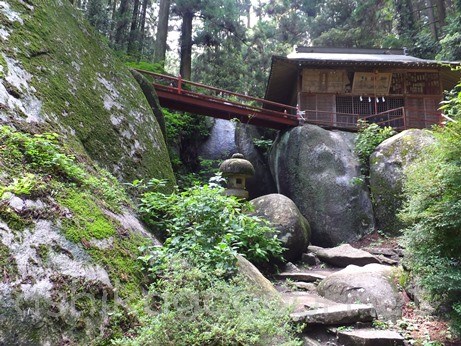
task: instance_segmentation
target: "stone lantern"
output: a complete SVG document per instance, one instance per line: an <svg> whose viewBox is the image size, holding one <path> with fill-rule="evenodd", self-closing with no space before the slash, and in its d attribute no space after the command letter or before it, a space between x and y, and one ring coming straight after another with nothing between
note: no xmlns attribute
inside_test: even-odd
<svg viewBox="0 0 461 346"><path fill-rule="evenodd" d="M232 158L226 160L221 163L219 169L222 174L227 180L227 187L225 191L226 195L231 196L235 196L244 199L248 199L249 194L245 187L247 178L253 176L255 172L253 165L248 160L244 159L244 155L237 153L233 155L232 154Z"/></svg>

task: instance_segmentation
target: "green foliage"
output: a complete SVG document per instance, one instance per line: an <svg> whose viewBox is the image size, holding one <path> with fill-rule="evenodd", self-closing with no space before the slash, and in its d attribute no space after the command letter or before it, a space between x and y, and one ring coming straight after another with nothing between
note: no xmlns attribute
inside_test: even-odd
<svg viewBox="0 0 461 346"><path fill-rule="evenodd" d="M138 61L140 62L132 61L128 61L124 63L127 66L134 69L139 69L152 72L161 74L165 74L164 66L160 63L154 63L146 61Z"/></svg>
<svg viewBox="0 0 461 346"><path fill-rule="evenodd" d="M182 166L180 170L176 173L177 177L177 181L179 189L182 190L198 185L203 185L208 183L211 178L219 174L219 166L222 160L211 160L203 159L200 157L198 157L199 163L198 167L192 172L188 172L185 170L186 166Z"/></svg>
<svg viewBox="0 0 461 346"><path fill-rule="evenodd" d="M449 19L448 24L444 29L445 35L440 41L440 45L441 49L437 57L439 59L451 61L457 61L461 59L461 27L459 13L453 13Z"/></svg>
<svg viewBox="0 0 461 346"><path fill-rule="evenodd" d="M405 191L408 201L402 215L403 219L412 225L405 232L409 262L413 271L431 295L433 299L452 306L454 328L457 332L461 332L461 316L460 311L461 295L461 217L461 167L461 114L459 106L461 102L461 97L459 93L446 106L448 110L456 110L456 114L452 111L453 122L449 122L446 126L435 131L437 142L426 150L420 160L412 165L406 170L407 180L405 184Z"/></svg>
<svg viewBox="0 0 461 346"><path fill-rule="evenodd" d="M273 143L273 140L271 139L266 139L263 137L259 138L254 138L253 141L254 146L260 150L265 154L266 153L269 151Z"/></svg>
<svg viewBox="0 0 461 346"><path fill-rule="evenodd" d="M373 328L381 330L385 330L389 329L389 322L387 321L378 320L374 320L372 323Z"/></svg>
<svg viewBox="0 0 461 346"><path fill-rule="evenodd" d="M151 345L155 346L178 345L301 345L300 341L295 339L287 311L280 302L254 293L251 287L244 279L237 277L229 281L219 280L209 273L192 266L185 261L175 256L165 271L164 277L151 286L149 297L143 302L153 309L152 314L145 318L141 327L133 331L137 335L114 341L118 345Z"/></svg>
<svg viewBox="0 0 461 346"><path fill-rule="evenodd" d="M198 157L198 149L200 145L210 134L211 123L203 116L194 115L189 113L174 112L164 108L163 113L165 118L166 132L166 139L174 171L175 172L178 184L182 188L192 186L196 181L200 182L204 182L203 177L210 177L206 173L210 169L209 165Z"/></svg>
<svg viewBox="0 0 461 346"><path fill-rule="evenodd" d="M368 176L369 166L369 158L379 144L386 139L394 135L395 131L390 127L380 127L379 125L372 123L370 124L363 120L359 120L358 125L359 130L357 138L355 144L355 151L359 158L359 160L362 166L362 173Z"/></svg>
<svg viewBox="0 0 461 346"><path fill-rule="evenodd" d="M155 263L153 270L154 274L166 264L177 254L183 256L195 265L217 276L227 277L236 271L236 254L241 253L254 263L263 263L274 257L280 258L283 249L274 229L268 226L267 222L254 216L249 216L250 204L239 202L236 198L225 196L222 188L206 186L192 187L181 193L177 192L170 195L165 195L158 192L147 192L142 196L139 209L142 216L145 221L166 237L163 247L154 249L149 253L145 259L149 266L152 259Z"/></svg>
<svg viewBox="0 0 461 346"><path fill-rule="evenodd" d="M11 168L17 167L17 177L11 176L4 185L0 185L0 198L3 193L8 192L19 195L41 195L49 186L47 180L53 177L76 186L84 186L90 188L94 194L102 197L114 207L119 203L128 201L116 179L104 170L97 168L93 175L88 173L81 164L77 163L75 157L63 151L58 135L54 133L30 134L18 131L9 126L0 126L0 155L5 165Z"/></svg>

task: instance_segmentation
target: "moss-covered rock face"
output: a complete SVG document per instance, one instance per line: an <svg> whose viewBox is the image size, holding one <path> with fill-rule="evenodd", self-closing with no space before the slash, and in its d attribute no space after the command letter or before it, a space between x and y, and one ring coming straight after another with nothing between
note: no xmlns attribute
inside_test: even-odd
<svg viewBox="0 0 461 346"><path fill-rule="evenodd" d="M372 195L377 228L389 234L397 234L404 226L397 215L402 206L403 200L402 191L404 180L404 171L406 167L414 161L425 147L434 142L434 138L429 130L411 129L402 132L386 140L380 144L370 158L370 188Z"/></svg>
<svg viewBox="0 0 461 346"><path fill-rule="evenodd" d="M148 284L138 257L142 254L140 248L158 243L137 220L130 207L130 201L117 180L106 171L93 164L78 163L58 136L52 133L32 134L16 130L9 126L0 126L0 269L0 344L11 345L108 344L112 338L120 335L134 325L145 311L139 303ZM87 156L85 162L91 162Z"/></svg>
<svg viewBox="0 0 461 346"><path fill-rule="evenodd" d="M81 19L81 15L66 0L34 1L9 0L0 2L0 79L0 121L7 122L15 121L28 128L46 128L66 135L67 139L77 152L86 152L104 167L121 179L129 181L142 177L167 179L174 186L174 178L161 130L144 96L136 82L123 64L113 57L111 52L87 23Z"/></svg>

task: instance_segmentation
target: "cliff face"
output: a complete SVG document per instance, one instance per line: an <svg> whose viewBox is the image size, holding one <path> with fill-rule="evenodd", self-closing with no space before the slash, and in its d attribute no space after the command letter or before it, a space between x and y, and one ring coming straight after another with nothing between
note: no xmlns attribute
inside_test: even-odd
<svg viewBox="0 0 461 346"><path fill-rule="evenodd" d="M141 90L125 66L114 57L106 45L86 22L81 20L81 16L66 0L35 1L9 0L0 2L0 49L0 76L2 80L0 87L1 121L27 123L27 128L44 129L62 133L77 151L85 152L105 168L126 182L141 177L169 179L171 187L175 182L161 130Z"/></svg>
<svg viewBox="0 0 461 346"><path fill-rule="evenodd" d="M167 191L175 182L161 130L142 92L128 70L121 64L67 0L7 0L0 3L0 344L12 345L105 344L138 323L137 319L147 311L138 302L144 296L148 281L137 258L142 255L140 248L158 243L137 220L129 198L115 176L122 181L152 177L168 180Z"/></svg>

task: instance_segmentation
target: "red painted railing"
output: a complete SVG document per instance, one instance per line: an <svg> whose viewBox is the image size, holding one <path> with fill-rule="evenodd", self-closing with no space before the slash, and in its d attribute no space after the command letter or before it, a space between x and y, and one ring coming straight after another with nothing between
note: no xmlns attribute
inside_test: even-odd
<svg viewBox="0 0 461 346"><path fill-rule="evenodd" d="M178 94L190 96L195 98L218 103L222 103L245 109L252 111L262 112L275 116L279 116L283 118L291 118L298 119L297 111L297 107L295 107L237 93L182 79L181 76L177 77L140 70L136 71L153 78L153 84L156 90L163 90ZM265 106L270 106L271 109L266 109Z"/></svg>

